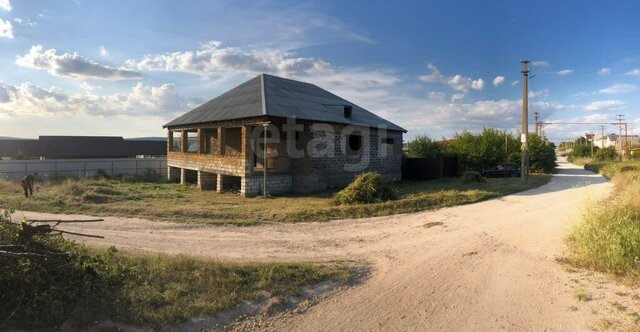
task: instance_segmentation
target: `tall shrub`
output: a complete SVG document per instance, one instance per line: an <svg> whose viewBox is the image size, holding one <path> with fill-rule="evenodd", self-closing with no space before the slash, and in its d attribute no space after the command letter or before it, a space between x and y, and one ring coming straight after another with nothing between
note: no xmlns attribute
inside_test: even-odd
<svg viewBox="0 0 640 332"><path fill-rule="evenodd" d="M436 141L425 135L420 135L411 140L408 144L408 149L407 156L414 158L436 158L442 155L442 148L438 145Z"/></svg>

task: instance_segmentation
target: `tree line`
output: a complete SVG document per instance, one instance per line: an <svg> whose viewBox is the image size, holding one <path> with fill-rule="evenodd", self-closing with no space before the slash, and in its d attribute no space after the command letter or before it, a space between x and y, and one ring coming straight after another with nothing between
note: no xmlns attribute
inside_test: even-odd
<svg viewBox="0 0 640 332"><path fill-rule="evenodd" d="M492 128L486 128L480 133L474 133L467 131L455 134L453 138L448 140L437 141L426 135L417 136L408 143L407 156L415 158L435 158L445 156L457 156L461 171L482 171L505 163L506 162L520 164L521 148L520 140L512 134ZM555 145L531 133L528 137L530 168L532 172L552 172L556 165Z"/></svg>

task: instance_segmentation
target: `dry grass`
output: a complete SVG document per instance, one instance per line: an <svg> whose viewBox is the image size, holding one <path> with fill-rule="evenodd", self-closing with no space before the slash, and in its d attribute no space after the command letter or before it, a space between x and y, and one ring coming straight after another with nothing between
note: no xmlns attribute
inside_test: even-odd
<svg viewBox="0 0 640 332"><path fill-rule="evenodd" d="M166 221L249 225L274 222L325 221L339 219L380 216L413 212L476 202L533 188L547 183L551 177L546 175L534 175L525 184L517 178L487 179L487 183L464 183L457 179L445 179L430 181L404 181L393 185L399 194L398 200L372 204L359 204L347 206L335 206L330 204L331 193L308 196L285 196L272 199L244 198L234 194L199 190L193 185L188 186L166 183L132 183L115 180L99 179L89 179L54 181L41 184L34 197L27 199L23 197L18 183L14 181L0 180L0 208L60 213L79 213L106 216L138 217Z"/></svg>
<svg viewBox="0 0 640 332"><path fill-rule="evenodd" d="M115 248L103 249L92 249L64 240L61 236L33 235L24 232L21 224L10 222L9 214L3 213L0 217L0 245L14 248L14 252L27 253L29 248L38 248L43 252L51 253L49 257L37 256L0 256L0 331L8 328L54 330L58 325L66 321L72 324L71 330L84 330L97 321L107 319L155 328L174 324L195 316L209 315L264 296L286 298L297 295L301 288L330 280L340 283L346 282L353 272L352 263L255 263L237 264L179 256L118 252ZM25 248L21 252L15 248Z"/></svg>
<svg viewBox="0 0 640 332"><path fill-rule="evenodd" d="M627 277L636 280L640 275L640 199L640 169L637 162L629 163L599 163L598 170L607 172L613 178L614 190L610 197L587 207L583 222L577 225L567 239L570 250L567 260L576 265Z"/></svg>

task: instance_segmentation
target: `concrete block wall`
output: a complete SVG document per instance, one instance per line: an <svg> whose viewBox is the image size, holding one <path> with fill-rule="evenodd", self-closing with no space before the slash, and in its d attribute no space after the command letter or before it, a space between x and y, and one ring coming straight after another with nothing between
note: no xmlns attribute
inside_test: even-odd
<svg viewBox="0 0 640 332"><path fill-rule="evenodd" d="M40 179L46 179L55 176L86 177L93 176L103 172L111 176L128 174L133 175L142 175L149 170L157 172L162 176L167 176L167 158L114 158L92 159L56 159L34 160L0 160L0 178L19 179L30 173L37 172Z"/></svg>
<svg viewBox="0 0 640 332"><path fill-rule="evenodd" d="M369 129L368 138L362 137L362 149L359 153L351 154L345 153L348 142L347 136L342 133L344 126L334 125L334 133L316 132L311 132L307 126L301 136L304 145L313 140L320 143L310 146L310 155L306 155L305 158L293 160L292 174L294 182L293 190L297 192L310 192L324 190L331 188L340 188L351 182L355 176L364 172L375 171L380 173L386 181L397 181L401 179L402 144L402 132L388 131L383 136L375 129ZM329 157L310 157L318 154L328 146L333 147L333 155ZM380 144L386 138L393 139L393 144ZM388 153L379 154L379 148L386 149ZM366 129L362 134L367 134Z"/></svg>
<svg viewBox="0 0 640 332"><path fill-rule="evenodd" d="M288 174L267 174L267 193L270 195L278 195L288 193L292 191L292 185L293 183L292 176ZM264 178L260 175L250 175L242 178L242 186L241 193L246 197L254 197L263 194L263 188Z"/></svg>

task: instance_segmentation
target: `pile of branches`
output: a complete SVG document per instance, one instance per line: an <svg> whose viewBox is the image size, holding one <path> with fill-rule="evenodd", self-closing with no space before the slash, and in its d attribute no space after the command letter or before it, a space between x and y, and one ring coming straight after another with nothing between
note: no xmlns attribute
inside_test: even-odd
<svg viewBox="0 0 640 332"><path fill-rule="evenodd" d="M92 222L101 220L31 220L25 219L18 222L12 220L11 215L12 211L5 210L0 212L0 283L0 330L11 327L28 328L55 326L68 317L70 312L77 309L77 298L82 298L91 292L91 276L83 265L84 258L88 257L81 247L63 238L62 234L73 234L83 236L95 236L86 234L79 234L58 229L59 225L69 222Z"/></svg>

